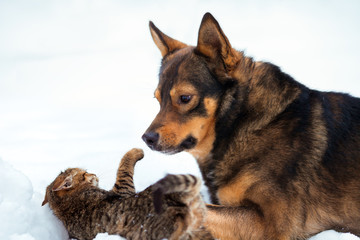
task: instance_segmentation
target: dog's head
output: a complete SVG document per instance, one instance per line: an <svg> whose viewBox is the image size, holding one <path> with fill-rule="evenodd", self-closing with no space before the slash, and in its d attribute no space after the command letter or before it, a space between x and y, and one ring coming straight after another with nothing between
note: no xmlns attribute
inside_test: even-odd
<svg viewBox="0 0 360 240"><path fill-rule="evenodd" d="M161 52L163 58L159 76L159 84L154 94L160 105L160 111L142 138L151 149L171 154L185 150L194 155L197 159L205 157L212 149L215 138L215 130L216 116L219 111L219 100L222 96L227 84L232 78L229 74L237 64L238 54L231 46L216 20L208 13L204 15L200 28L197 47L193 47L171 38L163 33L150 21L150 29L153 40Z"/></svg>

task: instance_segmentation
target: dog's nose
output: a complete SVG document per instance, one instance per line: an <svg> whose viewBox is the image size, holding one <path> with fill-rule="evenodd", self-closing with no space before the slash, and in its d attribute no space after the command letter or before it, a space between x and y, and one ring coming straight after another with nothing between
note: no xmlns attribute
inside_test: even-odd
<svg viewBox="0 0 360 240"><path fill-rule="evenodd" d="M145 133L142 137L143 141L153 150L156 149L157 143L158 145L159 138L159 134L155 132L149 132Z"/></svg>

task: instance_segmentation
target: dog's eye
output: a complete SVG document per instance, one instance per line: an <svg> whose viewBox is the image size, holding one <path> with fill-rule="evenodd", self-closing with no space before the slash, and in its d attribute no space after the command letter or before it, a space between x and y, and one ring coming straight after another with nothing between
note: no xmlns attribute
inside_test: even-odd
<svg viewBox="0 0 360 240"><path fill-rule="evenodd" d="M179 99L179 100L181 104L185 104L189 103L192 97L191 95L181 95Z"/></svg>

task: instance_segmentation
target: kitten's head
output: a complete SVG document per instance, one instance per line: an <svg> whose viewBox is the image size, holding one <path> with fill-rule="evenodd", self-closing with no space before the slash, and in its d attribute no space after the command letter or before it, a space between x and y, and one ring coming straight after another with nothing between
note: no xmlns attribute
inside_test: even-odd
<svg viewBox="0 0 360 240"><path fill-rule="evenodd" d="M83 186L93 186L98 187L98 178L95 174L87 173L84 169L76 168L68 168L65 172L61 172L51 184L47 187L44 202L43 200L42 205L44 205L54 197L61 198L66 195L71 195L71 193Z"/></svg>

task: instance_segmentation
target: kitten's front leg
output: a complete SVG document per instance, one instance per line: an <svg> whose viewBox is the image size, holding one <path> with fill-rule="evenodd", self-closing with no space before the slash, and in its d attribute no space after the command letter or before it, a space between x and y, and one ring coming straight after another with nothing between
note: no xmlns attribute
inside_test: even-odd
<svg viewBox="0 0 360 240"><path fill-rule="evenodd" d="M113 192L124 197L130 196L134 194L135 194L135 190L133 182L134 167L137 161L141 160L144 156L143 150L141 149L133 148L124 155L119 165L119 167L117 173L116 181L112 189Z"/></svg>

